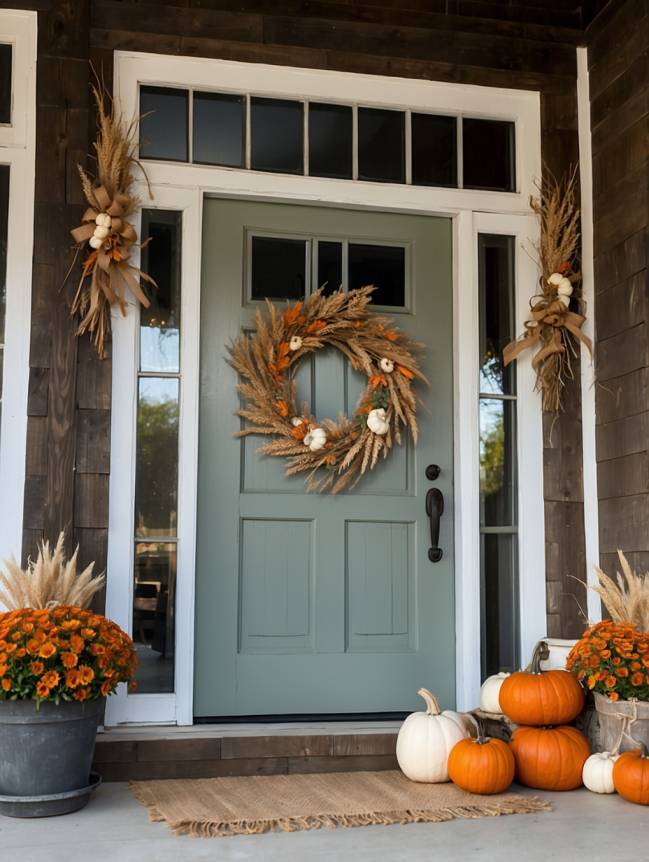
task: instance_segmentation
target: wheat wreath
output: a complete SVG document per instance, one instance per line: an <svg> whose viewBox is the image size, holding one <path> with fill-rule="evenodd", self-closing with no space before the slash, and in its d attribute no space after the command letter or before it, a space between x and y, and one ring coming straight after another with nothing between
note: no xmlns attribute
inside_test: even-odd
<svg viewBox="0 0 649 862"><path fill-rule="evenodd" d="M286 475L307 473L307 490L336 492L354 486L365 473L375 467L380 457L386 458L395 443L402 444L402 429L408 431L416 444L418 431L416 414L417 398L413 385L415 381L428 382L420 370L415 354L423 347L395 327L389 319L370 312L372 285L345 293L341 290L326 296L320 291L282 311L268 300L265 312L257 311L255 333L240 335L228 348L229 362L242 378L238 390L245 404L237 413L247 424L234 436L267 435L273 438L257 450L265 455L287 458ZM310 413L305 402L297 409L295 375L301 359L324 348L335 348L348 359L352 368L367 375L367 383L351 418L341 414L337 419L318 419Z"/></svg>

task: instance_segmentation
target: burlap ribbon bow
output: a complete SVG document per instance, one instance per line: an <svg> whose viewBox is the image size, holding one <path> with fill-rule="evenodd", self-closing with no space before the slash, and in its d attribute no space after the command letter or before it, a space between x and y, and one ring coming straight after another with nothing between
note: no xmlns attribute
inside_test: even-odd
<svg viewBox="0 0 649 862"><path fill-rule="evenodd" d="M528 348L541 347L532 359L532 365L536 372L551 355L564 353L566 349L562 337L562 329L566 330L576 337L592 353L592 341L582 330L585 317L569 310L559 299L552 299L543 297L532 306L530 319L525 322L526 331L522 337L511 342L503 349L503 362L505 367Z"/></svg>
<svg viewBox="0 0 649 862"><path fill-rule="evenodd" d="M131 202L127 195L118 193L112 199L103 185L92 190L99 209L91 207L86 210L82 218L82 225L72 230L71 234L75 242L80 245L88 241L94 234L97 215L106 212L111 218L109 233L101 248L92 251L84 263L81 283L88 276L92 278L90 307L79 329L84 332L87 327L83 325L86 317L96 311L97 305L100 301L99 292L103 293L110 305L118 304L122 315L126 313L126 286L130 289L137 300L145 307L149 307L150 303L140 286L139 277L153 284L153 280L140 270L129 263L130 250L137 240L137 235L133 226L124 218ZM139 278L133 277L135 272Z"/></svg>

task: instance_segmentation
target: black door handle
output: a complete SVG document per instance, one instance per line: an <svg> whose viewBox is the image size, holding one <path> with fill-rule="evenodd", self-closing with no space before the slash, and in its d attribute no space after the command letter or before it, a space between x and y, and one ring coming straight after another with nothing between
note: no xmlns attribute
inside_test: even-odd
<svg viewBox="0 0 649 862"><path fill-rule="evenodd" d="M440 561L443 555L443 551L439 546L439 538L441 517L444 511L444 498L442 492L436 488L432 488L427 491L425 502L426 513L429 519L430 527L431 546L428 551L428 557L431 562L435 563Z"/></svg>

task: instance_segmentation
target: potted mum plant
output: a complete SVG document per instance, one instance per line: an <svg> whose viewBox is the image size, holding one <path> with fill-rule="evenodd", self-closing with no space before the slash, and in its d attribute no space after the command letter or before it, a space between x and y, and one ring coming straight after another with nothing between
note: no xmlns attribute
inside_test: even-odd
<svg viewBox="0 0 649 862"><path fill-rule="evenodd" d="M13 561L6 562L7 572L0 572L0 602L9 609L0 615L0 812L13 816L29 817L68 813L84 806L100 777L90 773L98 724L102 718L105 698L114 692L119 683L132 681L137 661L132 641L115 623L85 607L104 583L103 577L92 577L92 565L77 576L77 550L68 562L64 555L64 537L62 533L52 553L48 542L41 543L36 562L30 561L25 572Z"/></svg>
<svg viewBox="0 0 649 862"><path fill-rule="evenodd" d="M598 568L599 585L593 588L598 592L611 618L589 627L569 654L567 668L575 673L586 689L592 691L599 724L599 747L609 751L625 751L637 748L640 743L649 744L649 577L633 572L623 553L618 551L623 575L618 573L615 581Z"/></svg>

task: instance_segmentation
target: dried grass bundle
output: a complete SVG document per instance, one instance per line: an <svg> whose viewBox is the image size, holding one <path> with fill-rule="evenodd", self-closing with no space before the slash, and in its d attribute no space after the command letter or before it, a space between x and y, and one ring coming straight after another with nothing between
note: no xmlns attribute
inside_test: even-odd
<svg viewBox="0 0 649 862"><path fill-rule="evenodd" d="M97 169L96 177L92 178L80 164L78 168L83 191L89 206L82 219L82 225L71 232L77 247L77 255L89 242L90 250L84 262L81 277L71 305L71 314L80 318L77 334L90 333L98 353L103 358L105 354L105 344L110 332L110 308L116 304L125 316L129 291L146 308L150 303L140 284L141 279L155 286L151 278L129 262L131 251L137 242L137 233L128 219L141 203L131 192L134 181L133 170L136 166L146 175L135 156L138 118L125 125L103 85L93 86L98 120L98 133L94 146Z"/></svg>
<svg viewBox="0 0 649 862"><path fill-rule="evenodd" d="M599 586L593 586L592 589L599 594L612 620L616 623L631 622L640 632L649 632L649 573L638 574L633 571L623 552L618 548L618 556L623 573L617 572L615 581L598 567L594 567L599 581Z"/></svg>
<svg viewBox="0 0 649 862"><path fill-rule="evenodd" d="M402 443L401 428L406 428L416 442L418 430L416 415L417 398L412 384L417 379L425 381L414 355L422 346L393 327L391 321L369 312L373 287L369 286L346 293L339 291L325 297L320 290L282 313L273 303L267 301L266 313L257 312L255 334L239 336L229 347L229 362L243 379L237 388L246 405L238 413L248 425L235 436L268 435L274 438L257 450L267 455L287 458L287 475L307 473L308 490L337 492L347 487L353 487L367 470L375 467L380 456L386 458L394 443ZM310 414L306 404L297 409L294 378L300 359L324 347L334 347L346 357L353 368L367 374L368 382L352 416L320 421Z"/></svg>
<svg viewBox="0 0 649 862"><path fill-rule="evenodd" d="M37 558L35 563L30 557L26 571L22 569L13 558L5 561L6 571L0 571L0 601L9 611L24 608L47 608L59 605L70 605L84 608L89 606L92 598L103 586L105 581L103 575L93 576L93 562L82 572L77 574L78 545L70 560L66 561L64 550L65 534L61 532L53 552L48 541L42 542L39 546Z"/></svg>
<svg viewBox="0 0 649 862"><path fill-rule="evenodd" d="M562 408L562 395L566 380L573 377L572 359L578 356L574 338L585 344L592 353L591 340L581 331L585 316L570 310L571 299L579 305L580 300L572 293L581 280L581 273L574 268L579 252L580 212L577 202L577 167L560 182L549 174L538 186L539 195L530 199L530 206L539 219L540 239L534 246L541 271L540 290L530 301L531 315L525 324L525 333L517 340L507 345L502 353L505 367L527 348L537 349L531 363L536 373L536 389L541 392L544 410L557 414Z"/></svg>

